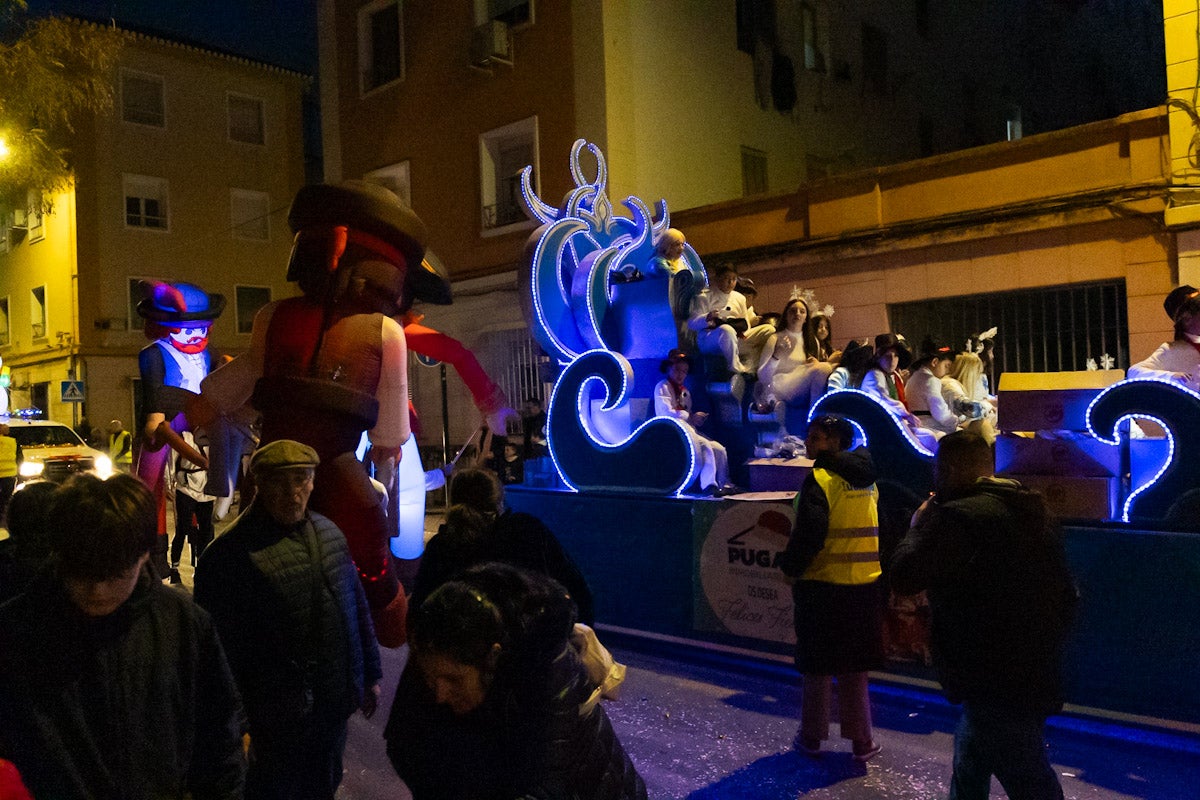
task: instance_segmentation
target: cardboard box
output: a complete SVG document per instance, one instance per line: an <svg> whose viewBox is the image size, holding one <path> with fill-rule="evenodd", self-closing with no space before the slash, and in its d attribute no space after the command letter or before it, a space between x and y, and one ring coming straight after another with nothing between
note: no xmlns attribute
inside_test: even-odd
<svg viewBox="0 0 1200 800"><path fill-rule="evenodd" d="M767 491L787 491L798 492L803 482L811 470L814 460L803 457L796 457L791 459L773 458L750 459L747 463L749 473L750 491L754 492Z"/></svg>
<svg viewBox="0 0 1200 800"><path fill-rule="evenodd" d="M1061 438L1028 438L1009 435L998 436L995 443L995 467L998 474L1014 473L1019 474L1082 476L1089 477L1116 477L1120 475L1120 448L1091 437Z"/></svg>
<svg viewBox="0 0 1200 800"><path fill-rule="evenodd" d="M1036 373L1005 373L1001 376L997 413L997 425L1003 431L1067 430L1083 432L1087 431L1086 412L1091 402L1102 389L1123 379L1125 373L1120 370Z"/></svg>
<svg viewBox="0 0 1200 800"><path fill-rule="evenodd" d="M1038 491L1045 497L1050 512L1057 517L1071 519L1111 520L1119 517L1121 480L1117 478L1046 475L1010 474L1005 476L1019 481L1028 488Z"/></svg>

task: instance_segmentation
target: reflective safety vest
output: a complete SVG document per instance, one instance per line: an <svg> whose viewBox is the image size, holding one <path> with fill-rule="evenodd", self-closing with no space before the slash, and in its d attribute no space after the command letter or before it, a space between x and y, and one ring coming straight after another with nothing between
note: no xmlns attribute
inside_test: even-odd
<svg viewBox="0 0 1200 800"><path fill-rule="evenodd" d="M829 506L829 526L824 545L800 579L845 585L871 584L881 576L881 566L879 561L877 487L873 484L866 488L854 488L839 476L824 469L814 469L812 475L826 495Z"/></svg>
<svg viewBox="0 0 1200 800"><path fill-rule="evenodd" d="M108 441L108 448L110 457L114 463L120 464L128 466L132 464L131 437L130 432L123 430L116 434L110 434Z"/></svg>

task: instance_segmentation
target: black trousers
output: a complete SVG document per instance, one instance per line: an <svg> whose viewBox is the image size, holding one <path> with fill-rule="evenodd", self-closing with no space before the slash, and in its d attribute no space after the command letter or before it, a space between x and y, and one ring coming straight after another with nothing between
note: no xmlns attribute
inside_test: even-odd
<svg viewBox="0 0 1200 800"><path fill-rule="evenodd" d="M181 558L185 540L191 543L191 560L193 567L204 549L214 539L213 511L214 501L198 501L185 493L177 490L175 496L176 526L170 550L170 562L173 567L178 564Z"/></svg>

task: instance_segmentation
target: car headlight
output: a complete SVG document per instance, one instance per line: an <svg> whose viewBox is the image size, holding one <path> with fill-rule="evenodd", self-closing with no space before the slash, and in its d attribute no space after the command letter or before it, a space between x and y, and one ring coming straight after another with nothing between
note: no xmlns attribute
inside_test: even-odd
<svg viewBox="0 0 1200 800"><path fill-rule="evenodd" d="M29 461L23 461L19 468L19 473L22 478L31 478L39 476L44 472L45 466L43 462Z"/></svg>
<svg viewBox="0 0 1200 800"><path fill-rule="evenodd" d="M96 475L102 479L106 479L112 476L113 472L112 460L107 456L102 454L95 457L93 463L93 470Z"/></svg>

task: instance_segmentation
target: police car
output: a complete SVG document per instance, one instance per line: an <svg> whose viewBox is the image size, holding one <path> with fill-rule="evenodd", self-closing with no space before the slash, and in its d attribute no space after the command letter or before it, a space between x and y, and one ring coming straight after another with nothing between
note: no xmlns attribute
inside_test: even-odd
<svg viewBox="0 0 1200 800"><path fill-rule="evenodd" d="M12 417L0 420L9 426L9 435L16 439L22 451L23 461L19 468L19 481L23 483L35 480L62 482L75 473L92 471L103 479L113 474L112 462L108 455L85 444L71 428L63 424L46 420Z"/></svg>

